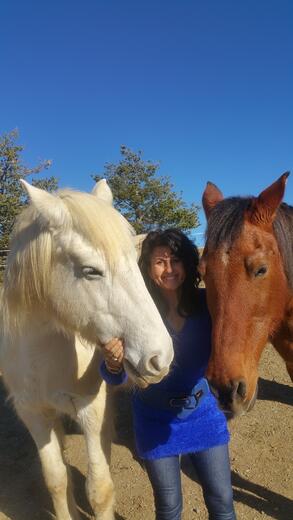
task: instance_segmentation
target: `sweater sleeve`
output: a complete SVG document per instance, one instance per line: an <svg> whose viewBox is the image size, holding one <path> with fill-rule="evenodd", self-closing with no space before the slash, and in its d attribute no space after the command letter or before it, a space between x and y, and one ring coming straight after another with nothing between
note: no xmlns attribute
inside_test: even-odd
<svg viewBox="0 0 293 520"><path fill-rule="evenodd" d="M100 366L100 373L104 381L109 384L114 386L122 384L126 382L128 378L127 374L124 369L119 373L118 374L114 374L108 371L104 361L103 361Z"/></svg>

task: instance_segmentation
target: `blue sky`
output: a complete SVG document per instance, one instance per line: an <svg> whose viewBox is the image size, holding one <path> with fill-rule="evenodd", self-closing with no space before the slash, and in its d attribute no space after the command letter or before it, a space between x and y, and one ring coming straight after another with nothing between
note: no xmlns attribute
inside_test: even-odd
<svg viewBox="0 0 293 520"><path fill-rule="evenodd" d="M182 191L184 201L199 203L207 180L215 182L226 195L256 194L272 182L283 172L292 169L293 157L293 3L289 0L162 0L52 0L44 2L37 0L11 0L0 4L0 57L1 63L0 134L18 127L21 141L25 146L25 159L29 166L41 159L52 159L53 165L49 172L59 178L60 185L89 191L92 186L91 173L102 173L105 162L118 162L120 145L143 150L145 159L161 162L161 175L169 175L177 192ZM293 173L287 184L286 201L293 203ZM204 215L200 212L201 227L196 232L202 232L205 226Z"/></svg>

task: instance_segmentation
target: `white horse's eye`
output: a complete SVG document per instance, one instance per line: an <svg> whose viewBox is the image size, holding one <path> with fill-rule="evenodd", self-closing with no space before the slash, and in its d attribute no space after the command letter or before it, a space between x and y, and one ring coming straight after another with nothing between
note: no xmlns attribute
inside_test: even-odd
<svg viewBox="0 0 293 520"><path fill-rule="evenodd" d="M83 266L82 269L83 276L89 279L92 279L104 276L102 271L90 266Z"/></svg>

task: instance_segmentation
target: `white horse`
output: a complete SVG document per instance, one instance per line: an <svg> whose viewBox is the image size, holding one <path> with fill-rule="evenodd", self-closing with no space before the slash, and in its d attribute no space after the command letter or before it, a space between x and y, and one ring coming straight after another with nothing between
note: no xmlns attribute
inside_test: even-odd
<svg viewBox="0 0 293 520"><path fill-rule="evenodd" d="M107 390L99 374L101 355L99 345L114 337L123 337L125 341L125 369L136 383L143 386L161 380L167 373L173 357L172 343L159 314L146 288L138 267L130 227L122 216L111 205L112 195L105 181L99 181L92 194L63 190L53 195L23 182L30 199L30 205L20 216L14 229L2 293L1 368L8 391L18 414L29 430L38 448L45 480L53 500L57 520L77 520L79 516L71 488L70 479L62 454L62 440L60 425L60 414L66 413L79 422L84 431L88 455L88 468L86 486L88 498L97 520L112 520L114 516L114 491L109 469L110 443L106 404Z"/></svg>

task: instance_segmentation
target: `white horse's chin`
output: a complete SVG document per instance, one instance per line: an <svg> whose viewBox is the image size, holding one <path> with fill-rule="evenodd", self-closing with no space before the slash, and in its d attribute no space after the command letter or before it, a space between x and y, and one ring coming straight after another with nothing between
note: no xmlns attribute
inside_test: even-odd
<svg viewBox="0 0 293 520"><path fill-rule="evenodd" d="M138 386L141 388L145 388L151 384L155 384L160 382L167 375L169 371L169 367L162 370L159 374L153 375L148 375L142 376L131 364L128 360L124 360L124 367L131 380Z"/></svg>

